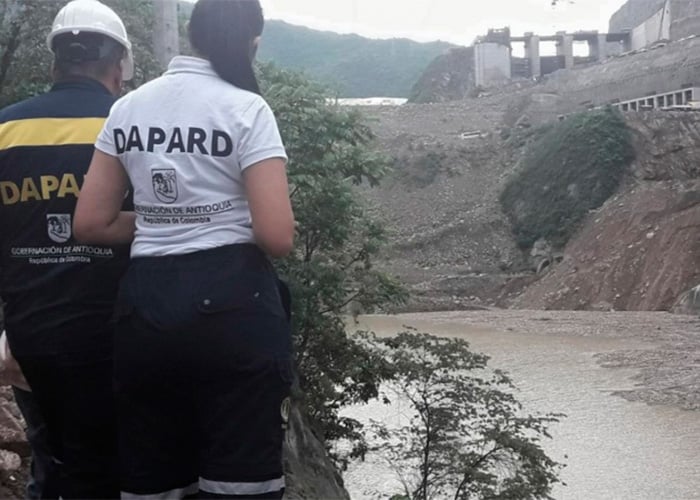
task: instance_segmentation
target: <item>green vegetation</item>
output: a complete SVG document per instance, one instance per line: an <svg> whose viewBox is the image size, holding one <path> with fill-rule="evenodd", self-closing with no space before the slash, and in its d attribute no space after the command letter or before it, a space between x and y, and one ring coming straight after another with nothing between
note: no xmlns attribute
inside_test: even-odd
<svg viewBox="0 0 700 500"><path fill-rule="evenodd" d="M578 224L590 210L600 207L616 190L627 168L634 157L631 135L619 113L611 109L573 114L555 126L549 126L532 135L533 139L528 147L521 167L508 182L500 198L504 211L511 221L513 231L521 248L530 248L539 238L545 238L556 246L563 246L576 230Z"/></svg>
<svg viewBox="0 0 700 500"><path fill-rule="evenodd" d="M284 69L302 70L311 78L331 87L339 97L408 97L412 87L426 68L435 58L453 46L443 42L421 43L405 39L378 40L361 37L357 35L344 35L314 30L273 20L266 23L259 54L260 60L272 62Z"/></svg>
<svg viewBox="0 0 700 500"><path fill-rule="evenodd" d="M264 64L258 67L263 94L275 112L290 159L288 166L292 200L298 226L294 253L276 265L290 286L293 299L293 326L298 375L295 400L312 419L315 431L329 448L334 440L347 439L354 445L351 458L367 451L365 431L359 421L339 415L340 408L379 397L382 383L398 384L407 391L417 389L429 405L413 405L418 414L429 417L436 425L424 430L416 420L404 432L408 444L387 448L400 460L420 455L417 473L419 488L406 489L411 498L424 500L451 488L460 499L472 494L507 492L510 498L526 498L550 491L556 465L541 452L537 439L546 435L546 425L557 417L521 417L519 403L501 389L511 387L507 377L495 371L493 377L480 378L479 371L485 369L486 357L470 353L465 343L407 334L378 343L368 342L366 337L347 335L346 324L348 313L370 312L406 301L406 292L398 282L375 268L374 263L385 239L382 227L370 217L354 187L361 183L376 184L389 170L388 160L373 150L374 136L363 116L357 111L328 104L328 91L301 75ZM0 14L3 19L0 36L0 101L4 104L46 88L49 82L50 53L42 46L46 30L63 0L46 0L38 9L35 0L0 0ZM141 54L135 86L159 73L149 47L153 9L149 0L108 0L123 17ZM418 162L425 176L420 182L430 182L445 169L441 155L427 152ZM400 66L407 63L400 53L386 56ZM443 476L435 476L436 467L443 467ZM372 76L365 72L362 80L371 81ZM9 4L20 6L8 13Z"/></svg>
<svg viewBox="0 0 700 500"><path fill-rule="evenodd" d="M541 441L550 437L547 427L563 418L561 414L527 415L512 394L513 386L507 375L500 371L487 369L488 356L471 352L468 343L461 339L447 339L409 331L388 339L374 340L394 371L395 378L389 383L386 398L401 401L405 420L396 427L374 426L375 436L372 447L384 455L404 485L404 491L392 498L408 500L426 500L435 498L478 499L492 498L509 499L548 498L561 465L550 459L542 448Z"/></svg>
<svg viewBox="0 0 700 500"><path fill-rule="evenodd" d="M306 72L308 77L333 88L333 94L339 97L372 97L376 96L407 97L412 87L429 63L453 46L445 42L420 43L405 39L379 40L319 31L274 20L267 21L259 56L260 61L270 61L282 68ZM65 0L0 0L0 107L45 90L50 76L50 58L44 41L53 19ZM151 0L103 0L123 17L134 46L136 66L135 87L158 74L160 70L150 50L152 30ZM186 35L184 26L193 4L180 1L181 35ZM181 36L183 52L188 52L186 38ZM32 61L31 65L22 62Z"/></svg>
<svg viewBox="0 0 700 500"><path fill-rule="evenodd" d="M384 240L383 228L368 216L353 186L363 182L375 185L388 169L387 160L372 151L373 134L360 113L326 104L326 91L298 74L278 69L270 64L259 67L263 93L275 112L290 160L288 167L295 217L299 224L294 253L277 266L290 285L293 298L293 325L302 400L305 408L316 424L317 430L327 443L340 438L348 439L361 449L364 439L359 421L337 415L342 406L366 401L377 396L379 385L388 375L388 367L384 360L347 335L345 321L350 307L356 312L370 312L380 307L403 303L407 294L397 282L374 268L373 262Z"/></svg>
<svg viewBox="0 0 700 500"><path fill-rule="evenodd" d="M49 89L51 78L50 70L52 57L46 45L46 37L50 29L54 17L67 0L0 0L0 108ZM133 45L136 64L134 78L129 84L129 88L135 88L158 75L161 71L151 51L151 38L153 31L152 6L150 0L101 0L106 4L113 8L123 19Z"/></svg>
<svg viewBox="0 0 700 500"><path fill-rule="evenodd" d="M406 299L406 292L397 282L373 268L373 260L380 248L384 237L382 228L366 214L353 185L363 182L374 184L389 170L387 160L370 149L373 134L360 113L326 105L327 91L298 74L280 70L268 64L259 67L261 86L266 99L275 111L290 159L288 169L296 220L298 224L295 254L277 264L281 273L289 280L294 300L294 327L302 402L314 421L319 435L328 442L343 436L361 444L362 436L359 422L338 416L338 410L345 405L368 400L376 395L380 383L386 376L385 363L346 335L344 321L350 304L356 312L374 310L385 305L400 304ZM44 43L53 18L65 1L0 0L0 15L4 20L0 28L0 106L49 89L51 55ZM138 85L158 75L160 71L151 51L153 11L150 0L104 0L121 15L137 48L137 73L133 85Z"/></svg>

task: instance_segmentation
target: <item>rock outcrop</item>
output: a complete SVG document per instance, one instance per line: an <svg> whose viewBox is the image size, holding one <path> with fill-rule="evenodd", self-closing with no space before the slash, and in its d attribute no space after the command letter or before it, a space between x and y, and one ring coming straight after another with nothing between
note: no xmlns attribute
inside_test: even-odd
<svg viewBox="0 0 700 500"><path fill-rule="evenodd" d="M342 478L330 461L322 443L311 431L311 427L298 407L292 405L289 423L289 429L285 446L285 465L287 484L286 499L293 500L316 499L341 500L350 500L349 494L344 488Z"/></svg>
<svg viewBox="0 0 700 500"><path fill-rule="evenodd" d="M637 27L657 12L667 4L667 0L628 0L610 19L609 32L622 32L626 30L631 30ZM671 40L678 40L690 36L700 34L700 7L697 0L669 0L671 23Z"/></svg>
<svg viewBox="0 0 700 500"><path fill-rule="evenodd" d="M438 57L429 64L413 87L408 102L419 103L427 103L451 101L463 99L475 90L474 85L474 52L473 47L452 48L445 54Z"/></svg>
<svg viewBox="0 0 700 500"><path fill-rule="evenodd" d="M5 386L0 388L0 498L7 499L18 498L25 498L25 487L30 461L30 450L24 432L24 424L19 410L14 402L11 387Z"/></svg>
<svg viewBox="0 0 700 500"><path fill-rule="evenodd" d="M700 285L697 285L681 296L671 310L675 313L680 314L687 314L700 315Z"/></svg>

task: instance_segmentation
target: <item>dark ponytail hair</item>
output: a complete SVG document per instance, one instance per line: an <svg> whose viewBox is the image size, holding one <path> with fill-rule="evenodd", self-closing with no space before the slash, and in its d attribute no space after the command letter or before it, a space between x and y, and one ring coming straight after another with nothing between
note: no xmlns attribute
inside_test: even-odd
<svg viewBox="0 0 700 500"><path fill-rule="evenodd" d="M214 69L221 78L239 88L260 94L258 83L253 68L253 58L252 43L255 38L261 35L264 24L262 9L259 0L198 0L192 12L189 25L189 35L192 46L199 54L209 59Z"/></svg>

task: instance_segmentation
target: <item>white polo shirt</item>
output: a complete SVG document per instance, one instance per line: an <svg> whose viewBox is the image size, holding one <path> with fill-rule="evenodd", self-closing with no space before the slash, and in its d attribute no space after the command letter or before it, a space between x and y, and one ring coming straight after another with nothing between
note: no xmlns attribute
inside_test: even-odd
<svg viewBox="0 0 700 500"><path fill-rule="evenodd" d="M136 217L136 234L131 250L132 257L182 254L232 244L254 242L250 213L241 174L246 168L265 159L276 158L287 159L274 116L266 102L259 95L239 89L220 78L206 59L180 56L173 59L166 73L120 99L113 107L96 144L96 148L107 154L118 157L125 168L133 188Z"/></svg>

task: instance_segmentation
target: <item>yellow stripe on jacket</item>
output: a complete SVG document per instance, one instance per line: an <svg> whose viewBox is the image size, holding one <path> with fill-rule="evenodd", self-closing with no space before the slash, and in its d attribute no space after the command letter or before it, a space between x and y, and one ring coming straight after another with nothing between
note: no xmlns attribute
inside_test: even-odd
<svg viewBox="0 0 700 500"><path fill-rule="evenodd" d="M106 118L98 117L89 117L87 118L36 118L11 121L0 124L0 150L6 150L11 148L28 146L32 147L86 144L94 144L98 135L104 124Z"/></svg>

